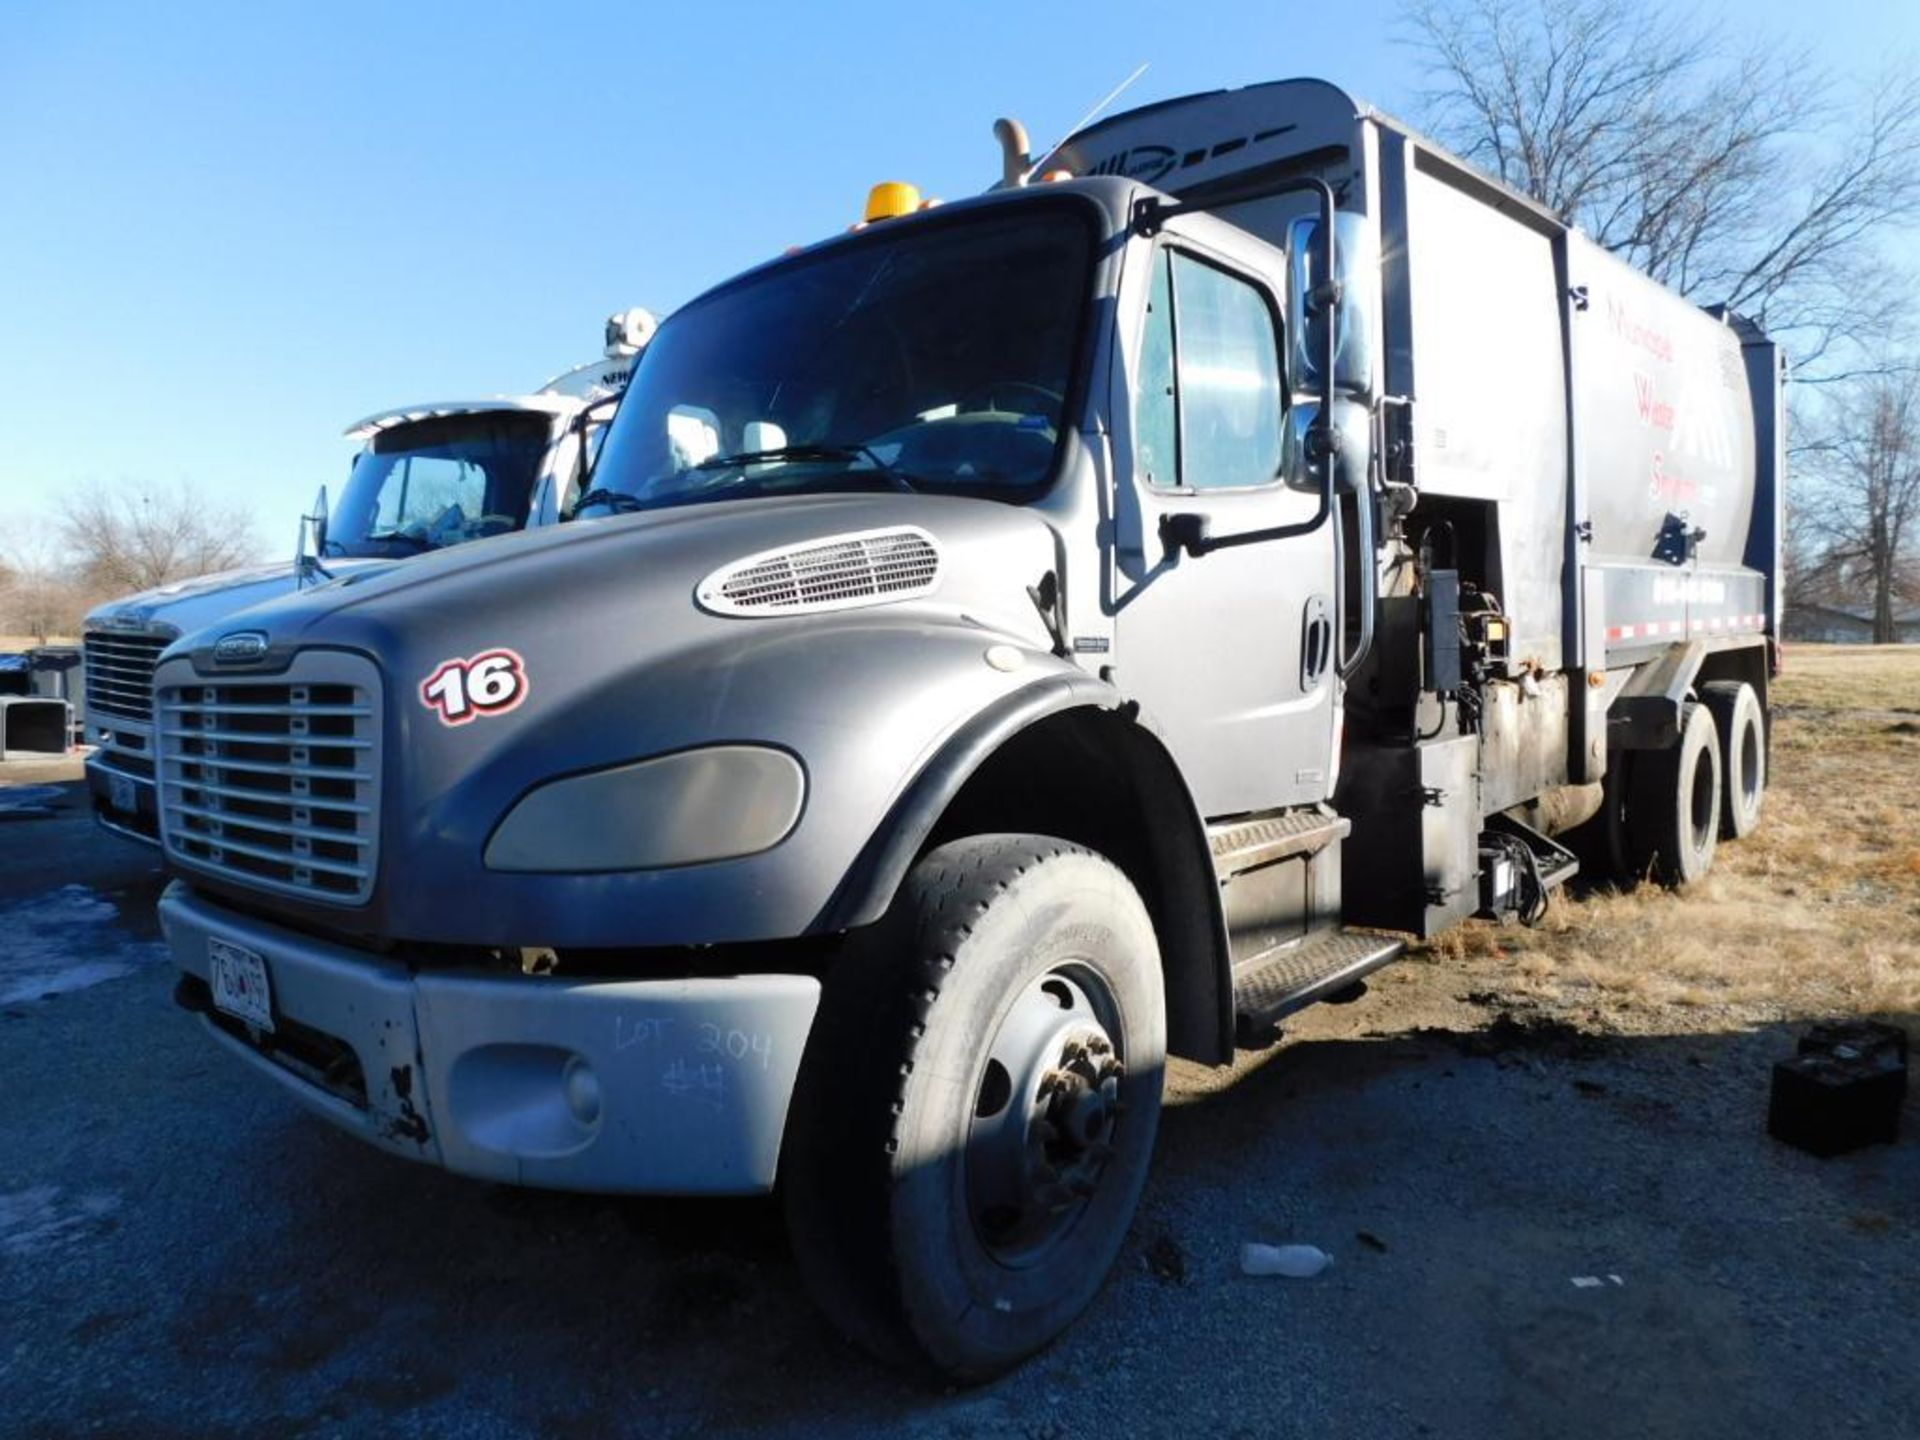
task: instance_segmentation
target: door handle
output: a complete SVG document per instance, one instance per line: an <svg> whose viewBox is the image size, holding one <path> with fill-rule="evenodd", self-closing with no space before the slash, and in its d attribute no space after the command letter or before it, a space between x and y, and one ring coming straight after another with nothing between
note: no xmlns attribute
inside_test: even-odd
<svg viewBox="0 0 1920 1440"><path fill-rule="evenodd" d="M1316 595L1309 598L1304 609L1301 655L1301 687L1303 691L1312 691L1326 673L1332 660L1334 636L1330 603L1325 596Z"/></svg>

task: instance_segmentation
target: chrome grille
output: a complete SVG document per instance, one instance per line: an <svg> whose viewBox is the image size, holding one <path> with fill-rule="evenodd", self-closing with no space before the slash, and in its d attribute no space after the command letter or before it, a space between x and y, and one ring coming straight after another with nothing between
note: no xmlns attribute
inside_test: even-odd
<svg viewBox="0 0 1920 1440"><path fill-rule="evenodd" d="M85 708L90 717L96 714L145 722L152 717L152 685L157 657L172 642L173 635L108 632L87 632L83 637L83 664L86 688Z"/></svg>
<svg viewBox="0 0 1920 1440"><path fill-rule="evenodd" d="M748 557L711 574L698 589L701 604L722 614L788 613L835 609L924 595L932 590L939 576L939 553L931 537L916 528L900 528L843 536Z"/></svg>
<svg viewBox="0 0 1920 1440"><path fill-rule="evenodd" d="M285 675L203 681L186 661L170 662L157 683L157 748L163 844L172 859L260 888L338 903L364 903L371 891L377 858L380 694L377 673L369 662L335 652L300 654Z"/></svg>

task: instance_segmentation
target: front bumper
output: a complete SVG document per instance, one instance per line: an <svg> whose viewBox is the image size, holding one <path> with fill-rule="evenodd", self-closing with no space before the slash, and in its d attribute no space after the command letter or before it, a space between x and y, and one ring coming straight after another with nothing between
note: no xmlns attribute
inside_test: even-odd
<svg viewBox="0 0 1920 1440"><path fill-rule="evenodd" d="M590 981L411 968L394 961L285 930L218 905L176 880L160 900L160 918L183 978L182 992L220 1044L281 1084L310 1110L384 1149L473 1177L550 1188L624 1193L751 1194L771 1190L793 1082L819 997L818 979L795 974L711 979ZM265 958L276 1030L265 1037L210 1009L208 941L218 938Z"/></svg>
<svg viewBox="0 0 1920 1440"><path fill-rule="evenodd" d="M159 842L156 787L150 775L132 773L123 766L119 753L102 750L89 757L83 767L96 819L102 827L121 837L158 847Z"/></svg>

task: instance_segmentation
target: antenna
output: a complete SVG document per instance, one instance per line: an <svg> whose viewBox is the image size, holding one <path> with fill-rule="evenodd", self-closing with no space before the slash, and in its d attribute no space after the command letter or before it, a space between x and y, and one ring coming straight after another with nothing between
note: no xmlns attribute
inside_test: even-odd
<svg viewBox="0 0 1920 1440"><path fill-rule="evenodd" d="M1104 97L1057 141L1028 166L1019 183L1023 184L1045 164L1066 141L1100 115L1149 68L1150 62L1142 62L1130 75Z"/></svg>

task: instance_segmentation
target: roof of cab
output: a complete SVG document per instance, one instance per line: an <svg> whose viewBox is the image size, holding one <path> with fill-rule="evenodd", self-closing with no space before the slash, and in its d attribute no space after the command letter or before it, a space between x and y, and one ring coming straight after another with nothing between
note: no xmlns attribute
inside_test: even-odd
<svg viewBox="0 0 1920 1440"><path fill-rule="evenodd" d="M399 407L375 413L353 423L342 433L349 439L363 439L398 425L429 419L460 415L506 412L542 412L557 416L569 416L578 411L584 403L581 399L567 395L538 394L515 396L503 395L472 400L431 402Z"/></svg>

